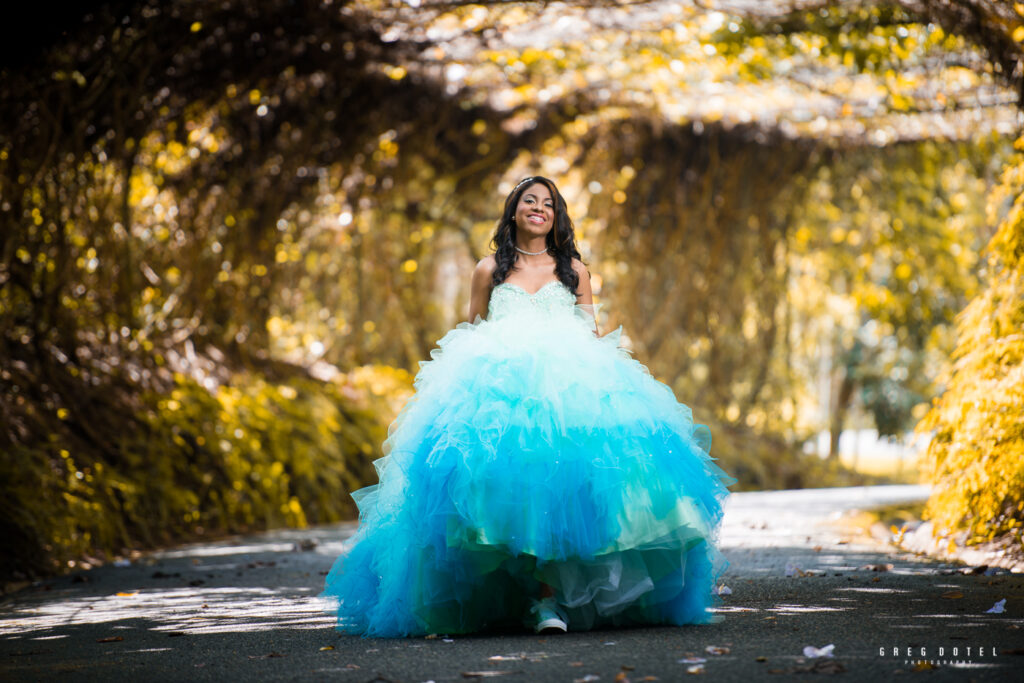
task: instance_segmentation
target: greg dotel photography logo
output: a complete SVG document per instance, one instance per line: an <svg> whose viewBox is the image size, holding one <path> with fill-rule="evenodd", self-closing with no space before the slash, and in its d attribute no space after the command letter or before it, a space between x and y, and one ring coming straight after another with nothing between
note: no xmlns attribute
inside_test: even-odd
<svg viewBox="0 0 1024 683"><path fill-rule="evenodd" d="M929 669L944 666L965 666L996 663L1000 656L1000 649L986 644L964 642L960 643L897 645L879 646L877 652L879 657L919 669Z"/></svg>

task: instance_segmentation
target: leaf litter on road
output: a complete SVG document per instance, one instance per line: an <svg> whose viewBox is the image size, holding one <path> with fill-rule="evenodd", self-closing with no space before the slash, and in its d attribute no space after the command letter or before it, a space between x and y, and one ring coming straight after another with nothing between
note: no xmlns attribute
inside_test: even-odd
<svg viewBox="0 0 1024 683"><path fill-rule="evenodd" d="M814 576L813 572L804 570L792 562L787 562L785 569L785 577L797 577Z"/></svg>
<svg viewBox="0 0 1024 683"><path fill-rule="evenodd" d="M486 670L482 671L465 671L460 674L465 678L490 678L523 673L522 671L514 670Z"/></svg>
<svg viewBox="0 0 1024 683"><path fill-rule="evenodd" d="M863 571L886 572L890 571L894 569L894 564L890 563L881 563L877 564L868 564L860 567L859 569Z"/></svg>
<svg viewBox="0 0 1024 683"><path fill-rule="evenodd" d="M1006 599L1004 598L997 601L990 609L986 610L986 613L993 614L1000 614L1004 613L1005 609Z"/></svg>
<svg viewBox="0 0 1024 683"><path fill-rule="evenodd" d="M495 655L488 657L488 661L522 661L539 662L550 657L549 653L543 652L520 652L503 655Z"/></svg>
<svg viewBox="0 0 1024 683"><path fill-rule="evenodd" d="M810 658L828 657L827 658L833 657L834 644L829 644L821 648L817 648L810 645L803 647L803 655Z"/></svg>

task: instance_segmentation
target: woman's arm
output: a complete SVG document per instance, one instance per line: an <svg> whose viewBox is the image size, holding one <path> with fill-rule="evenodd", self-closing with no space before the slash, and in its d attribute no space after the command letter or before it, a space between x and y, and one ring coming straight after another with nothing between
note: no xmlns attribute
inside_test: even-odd
<svg viewBox="0 0 1024 683"><path fill-rule="evenodd" d="M589 272L580 260L574 259L573 263L573 267L579 278L578 293L576 303L579 305L593 306L593 301L591 281ZM595 336L600 336L596 320L596 315L594 315L594 332Z"/></svg>
<svg viewBox="0 0 1024 683"><path fill-rule="evenodd" d="M480 261L475 268L472 275L469 314L468 319L472 324L478 316L485 318L488 310L488 306L492 287L491 282L494 271L497 266L493 255L489 255Z"/></svg>

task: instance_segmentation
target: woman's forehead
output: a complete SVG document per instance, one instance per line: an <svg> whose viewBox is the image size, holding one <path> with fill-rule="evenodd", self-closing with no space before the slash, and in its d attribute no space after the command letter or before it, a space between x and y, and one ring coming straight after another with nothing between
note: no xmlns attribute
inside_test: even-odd
<svg viewBox="0 0 1024 683"><path fill-rule="evenodd" d="M536 197L543 197L550 198L551 194L550 191L546 185L542 183L536 183L526 188L522 196L525 197L531 194Z"/></svg>

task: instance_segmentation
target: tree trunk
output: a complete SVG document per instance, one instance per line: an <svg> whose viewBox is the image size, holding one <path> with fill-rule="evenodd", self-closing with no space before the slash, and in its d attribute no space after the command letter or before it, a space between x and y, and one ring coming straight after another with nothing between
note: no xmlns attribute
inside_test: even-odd
<svg viewBox="0 0 1024 683"><path fill-rule="evenodd" d="M833 399L830 413L830 441L828 457L828 461L839 461L839 441L855 385L848 367L841 368L842 376L837 389L833 394Z"/></svg>

